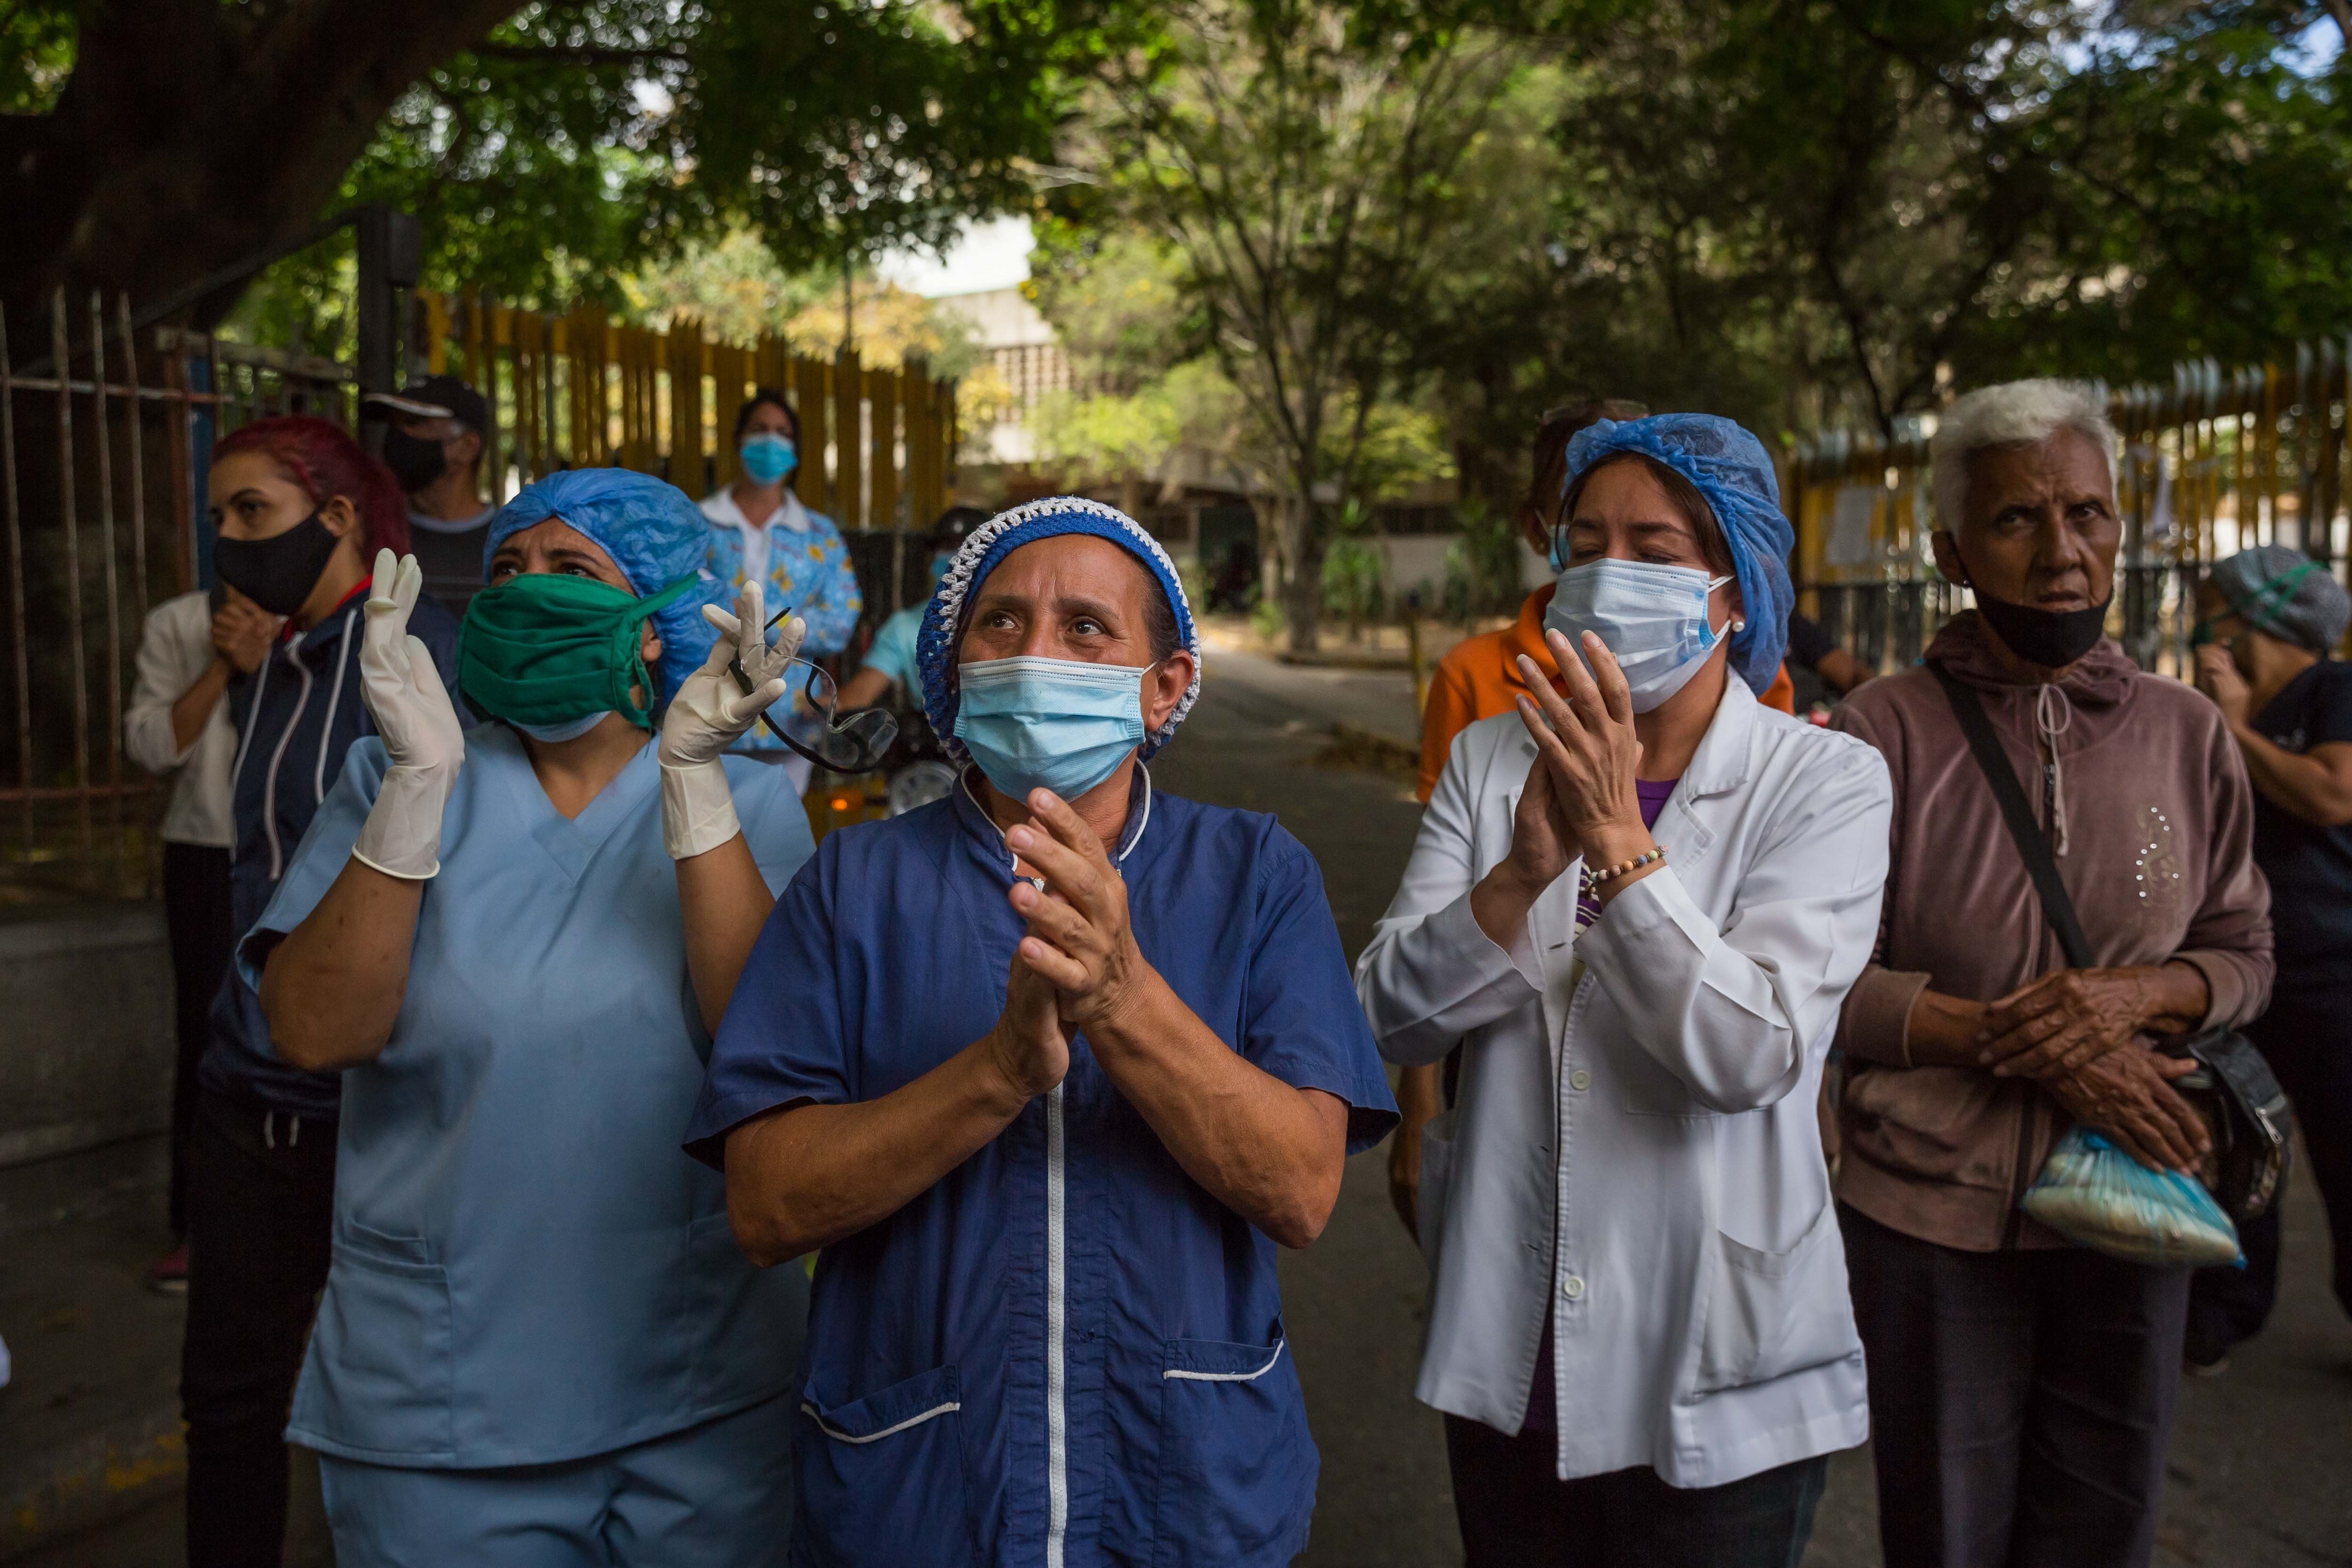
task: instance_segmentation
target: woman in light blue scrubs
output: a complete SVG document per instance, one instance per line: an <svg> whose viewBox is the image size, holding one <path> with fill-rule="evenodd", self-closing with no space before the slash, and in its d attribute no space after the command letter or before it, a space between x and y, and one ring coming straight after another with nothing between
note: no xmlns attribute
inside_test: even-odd
<svg viewBox="0 0 2352 1568"><path fill-rule="evenodd" d="M738 900L755 877L772 897L813 848L806 816L779 770L719 753L782 687L767 679L794 640L767 649L748 594L745 638L717 643L704 612L726 590L698 574L708 530L693 502L667 483L619 470L576 470L530 486L489 526L487 588L471 602L459 650L460 695L486 721L467 731L405 623L420 581L415 561L379 563L362 650L363 690L382 736L358 743L238 961L258 985L277 1052L299 1066L344 1072L331 1271L294 1402L289 1438L317 1450L341 1568L425 1563L546 1565L781 1563L791 1528L790 1388L803 1339L808 1282L802 1269L753 1270L730 1236L721 1178L678 1152L717 1021L750 944L740 914L706 918L711 897ZM722 768L732 814L664 837L664 777ZM657 750L650 731L658 706L679 721ZM728 675L735 656L753 670L750 697Z"/></svg>

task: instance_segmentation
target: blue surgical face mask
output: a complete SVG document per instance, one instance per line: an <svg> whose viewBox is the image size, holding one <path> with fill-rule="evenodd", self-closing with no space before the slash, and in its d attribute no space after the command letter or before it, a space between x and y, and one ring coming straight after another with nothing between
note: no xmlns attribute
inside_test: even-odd
<svg viewBox="0 0 2352 1568"><path fill-rule="evenodd" d="M603 722L610 710L603 710L585 715L576 720L551 723L525 723L510 720L507 721L525 735L544 743L558 743L578 738Z"/></svg>
<svg viewBox="0 0 2352 1568"><path fill-rule="evenodd" d="M1633 711L1653 711L1687 684L1716 649L1724 634L1710 624L1708 603L1710 591L1733 578L1714 578L1700 569L1604 558L1561 572L1543 621L1547 630L1559 630L1580 655L1580 633L1595 632L1617 659L1628 683Z"/></svg>
<svg viewBox="0 0 2352 1568"><path fill-rule="evenodd" d="M954 552L940 552L931 558L929 568L930 579L935 584L941 581L950 568L955 558Z"/></svg>
<svg viewBox="0 0 2352 1568"><path fill-rule="evenodd" d="M773 484L793 470L797 464L796 447L791 438L774 432L763 432L745 437L739 446L739 456L746 473L756 482L762 485Z"/></svg>
<svg viewBox="0 0 2352 1568"><path fill-rule="evenodd" d="M1030 656L966 663L958 668L959 709L954 732L996 789L1018 800L1040 785L1070 801L1105 782L1145 737L1140 685L1147 669Z"/></svg>

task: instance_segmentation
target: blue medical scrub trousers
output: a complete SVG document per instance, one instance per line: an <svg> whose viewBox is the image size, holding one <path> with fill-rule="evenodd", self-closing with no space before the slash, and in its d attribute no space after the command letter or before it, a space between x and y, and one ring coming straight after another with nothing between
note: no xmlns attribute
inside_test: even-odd
<svg viewBox="0 0 2352 1568"><path fill-rule="evenodd" d="M606 1454L548 1465L461 1470L393 1468L320 1455L321 1484L340 1568L664 1568L676 1563L760 1568L784 1563L793 1519L792 1425L798 1399L786 1394L718 1420Z"/></svg>

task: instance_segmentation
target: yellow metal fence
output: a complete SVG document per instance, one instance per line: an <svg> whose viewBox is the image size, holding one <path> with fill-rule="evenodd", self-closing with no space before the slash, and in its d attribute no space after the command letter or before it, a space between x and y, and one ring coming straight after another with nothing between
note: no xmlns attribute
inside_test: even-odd
<svg viewBox="0 0 2352 1568"><path fill-rule="evenodd" d="M2343 575L2352 524L2344 509L2347 408L2352 399L2352 336L2298 345L2293 363L2227 369L2210 360L2178 367L2171 386L2139 384L2107 392L2108 411L2124 443L2117 467L2117 501L2126 525L2109 629L2144 667L2185 675L2196 579L2210 563L2258 542L2293 543ZM1786 500L1797 526L1801 603L1866 664L1891 668L1915 660L1937 625L1960 606L1959 592L1936 575L1927 542L1934 525L1927 439L1887 445L1830 436L1798 447L1790 468Z"/></svg>
<svg viewBox="0 0 2352 1568"><path fill-rule="evenodd" d="M663 475L696 497L737 477L733 426L741 405L760 385L784 392L799 423L801 463L793 486L803 503L851 530L926 529L948 502L954 480L956 384L931 376L919 360L899 370L864 367L853 352L822 359L792 353L782 340L766 336L751 346L718 341L687 320L664 331L620 323L590 308L556 314L499 305L469 290L462 294L418 293L419 333L430 372L457 374L484 395L492 416L483 471L497 500L516 486L565 467L615 465Z"/></svg>

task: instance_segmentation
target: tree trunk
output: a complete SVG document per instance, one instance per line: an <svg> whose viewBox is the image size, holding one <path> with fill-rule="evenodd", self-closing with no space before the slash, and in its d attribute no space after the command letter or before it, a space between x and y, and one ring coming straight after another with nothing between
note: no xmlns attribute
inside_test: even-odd
<svg viewBox="0 0 2352 1568"><path fill-rule="evenodd" d="M9 214L12 244L0 250L0 297L18 358L37 340L52 289L124 290L142 307L296 233L327 213L347 172L399 96L514 11L514 0L450 0L423 7L383 6L370 0L330 0L263 7L225 7L214 0L146 0L84 6L75 69L50 114L0 119L0 210ZM226 313L244 289L241 279L198 303L194 319L206 326Z"/></svg>
<svg viewBox="0 0 2352 1568"><path fill-rule="evenodd" d="M1292 497L1284 512L1284 552L1287 574L1285 598L1288 650L1295 654L1311 654L1317 650L1321 604L1320 574L1326 545L1316 524L1317 509L1310 487L1302 481L1298 493Z"/></svg>

